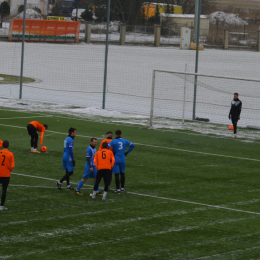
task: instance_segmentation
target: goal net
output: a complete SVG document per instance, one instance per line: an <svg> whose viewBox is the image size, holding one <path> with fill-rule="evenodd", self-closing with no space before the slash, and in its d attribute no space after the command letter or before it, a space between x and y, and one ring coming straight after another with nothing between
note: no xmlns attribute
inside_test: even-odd
<svg viewBox="0 0 260 260"><path fill-rule="evenodd" d="M192 120L195 114L196 119L204 121L210 120L210 122L224 124L230 124L228 117L234 92L238 92L243 105L240 122L238 123L242 126L255 126L260 127L260 119L259 115L260 111L260 80L254 79L239 78L204 74L198 74L186 72L159 70L153 70L153 76L151 96L150 119L150 128L155 127L160 124L161 117L168 118L186 120Z"/></svg>

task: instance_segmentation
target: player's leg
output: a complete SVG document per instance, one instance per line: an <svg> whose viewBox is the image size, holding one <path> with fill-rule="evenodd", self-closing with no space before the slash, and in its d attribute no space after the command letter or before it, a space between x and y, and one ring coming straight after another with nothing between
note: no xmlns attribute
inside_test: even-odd
<svg viewBox="0 0 260 260"><path fill-rule="evenodd" d="M66 170L66 174L67 178L66 177L67 185L67 190L74 190L74 189L70 184L70 176L74 175L73 174L73 171L70 167L69 170Z"/></svg>
<svg viewBox="0 0 260 260"><path fill-rule="evenodd" d="M234 129L234 137L236 137L237 133L237 124L238 118L233 116L232 117L232 122Z"/></svg>
<svg viewBox="0 0 260 260"><path fill-rule="evenodd" d="M99 172L98 170L96 176L95 180L96 178L94 185L92 198L95 198L98 191L99 185L100 182L103 176L103 172L104 172L103 170L99 170Z"/></svg>
<svg viewBox="0 0 260 260"><path fill-rule="evenodd" d="M95 172L91 172L90 177L93 178L94 178L94 186L96 182L97 172L98 172L96 167L93 167L94 171ZM99 183L97 189L97 194L101 195L101 193L99 191Z"/></svg>
<svg viewBox="0 0 260 260"><path fill-rule="evenodd" d="M36 131L36 134L34 136L34 149L36 150L37 149L38 141L38 134Z"/></svg>
<svg viewBox="0 0 260 260"><path fill-rule="evenodd" d="M57 181L56 186L57 184L58 189L62 190L61 189L61 185L66 179L67 183L67 189L70 190L74 190L74 188L70 186L70 182L69 181L70 177L73 173L74 169L73 162L65 159L64 157L63 160L63 169L67 171L66 172L65 175L60 179L62 180Z"/></svg>
<svg viewBox="0 0 260 260"><path fill-rule="evenodd" d="M109 170L108 179L108 190L110 190L109 187L112 181L112 170Z"/></svg>
<svg viewBox="0 0 260 260"><path fill-rule="evenodd" d="M85 164L85 168L84 172L83 177L79 182L77 187L75 191L75 193L79 195L83 195L80 191L80 190L84 184L90 176L91 173L89 167L87 163Z"/></svg>
<svg viewBox="0 0 260 260"><path fill-rule="evenodd" d="M106 197L108 190L109 185L111 181L111 175L110 177L111 170L106 170L103 175L103 177L105 185L104 191L103 195L102 200L106 200Z"/></svg>
<svg viewBox="0 0 260 260"><path fill-rule="evenodd" d="M115 163L112 169L113 174L114 173L115 177L116 191L115 189L114 193L120 193L120 187L119 172L120 172L119 165L118 163Z"/></svg>
<svg viewBox="0 0 260 260"><path fill-rule="evenodd" d="M126 192L125 187L125 163L121 163L120 166L120 175L121 179L120 177L121 187L121 192Z"/></svg>
<svg viewBox="0 0 260 260"><path fill-rule="evenodd" d="M27 125L28 134L30 135L31 139L30 144L31 142L31 151L32 153L35 149L36 147L37 149L37 144L35 148L35 138L37 134L38 136L36 128L32 125L30 124Z"/></svg>
<svg viewBox="0 0 260 260"><path fill-rule="evenodd" d="M1 180L2 186L2 190L1 203L0 210L6 210L8 209L4 207L5 202L6 198L7 190L9 184L10 178L11 177L2 177Z"/></svg>

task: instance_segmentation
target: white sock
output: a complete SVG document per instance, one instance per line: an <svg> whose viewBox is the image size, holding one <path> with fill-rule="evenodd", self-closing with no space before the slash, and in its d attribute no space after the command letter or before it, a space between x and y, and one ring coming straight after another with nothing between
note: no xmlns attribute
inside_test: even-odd
<svg viewBox="0 0 260 260"><path fill-rule="evenodd" d="M93 195L96 196L97 191L93 190Z"/></svg>
<svg viewBox="0 0 260 260"><path fill-rule="evenodd" d="M104 191L103 194L103 198L106 198L107 192Z"/></svg>
<svg viewBox="0 0 260 260"><path fill-rule="evenodd" d="M31 150L34 150L34 147L31 147Z"/></svg>

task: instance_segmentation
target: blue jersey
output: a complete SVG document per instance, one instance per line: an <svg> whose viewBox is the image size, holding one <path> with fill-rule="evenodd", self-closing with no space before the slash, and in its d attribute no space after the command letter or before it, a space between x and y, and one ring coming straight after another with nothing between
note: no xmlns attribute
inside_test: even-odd
<svg viewBox="0 0 260 260"><path fill-rule="evenodd" d="M95 167L94 160L94 159L96 152L96 148L91 148L93 147L89 146L86 151L86 156L87 162L90 168L91 168Z"/></svg>
<svg viewBox="0 0 260 260"><path fill-rule="evenodd" d="M108 149L111 147L113 147L113 151L115 159L115 163L125 163L125 151L128 146L130 147L127 153L131 152L134 147L134 145L127 140L122 138L118 138L117 136L117 138L111 141L108 145Z"/></svg>
<svg viewBox="0 0 260 260"><path fill-rule="evenodd" d="M64 151L63 158L66 160L70 161L74 160L73 156L74 140L69 136L65 139L64 144Z"/></svg>

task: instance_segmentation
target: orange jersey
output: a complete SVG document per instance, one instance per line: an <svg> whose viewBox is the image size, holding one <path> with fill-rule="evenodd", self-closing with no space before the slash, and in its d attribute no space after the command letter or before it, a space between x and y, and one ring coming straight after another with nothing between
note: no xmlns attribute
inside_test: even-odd
<svg viewBox="0 0 260 260"><path fill-rule="evenodd" d="M28 124L30 124L34 126L38 132L41 132L40 143L42 146L43 140L43 136L45 131L45 127L40 123L37 121L33 121Z"/></svg>
<svg viewBox="0 0 260 260"><path fill-rule="evenodd" d="M10 177L10 173L13 169L15 166L14 160L14 156L13 153L5 149L0 151L0 177Z"/></svg>
<svg viewBox="0 0 260 260"><path fill-rule="evenodd" d="M105 141L106 142L109 144L113 139L112 138L110 139L106 139L101 141L99 148L99 151L103 150L102 149L102 145ZM111 146L109 150L113 151L113 147L112 148Z"/></svg>
<svg viewBox="0 0 260 260"><path fill-rule="evenodd" d="M94 162L98 170L105 169L107 169L111 170L115 162L114 156L112 152L109 150L105 148L100 151L97 152L94 158Z"/></svg>
<svg viewBox="0 0 260 260"><path fill-rule="evenodd" d="M1 139L0 141L0 147L4 146L3 145L3 143Z"/></svg>

